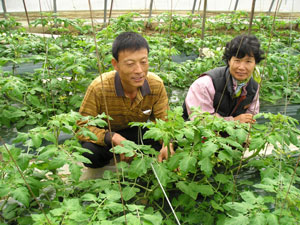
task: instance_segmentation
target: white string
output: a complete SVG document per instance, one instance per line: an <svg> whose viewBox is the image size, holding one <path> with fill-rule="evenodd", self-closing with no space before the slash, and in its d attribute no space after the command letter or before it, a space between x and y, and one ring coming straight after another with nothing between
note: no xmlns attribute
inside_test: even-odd
<svg viewBox="0 0 300 225"><path fill-rule="evenodd" d="M151 162L151 167L155 176L166 199L169 205L176 220L178 224L179 225L180 225L180 223L174 210L171 203L170 202L166 193L165 192L165 191L160 181L154 168L152 163ZM142 134L141 127L138 127L138 134L139 140L140 140L142 145L144 145L142 137Z"/></svg>
<svg viewBox="0 0 300 225"><path fill-rule="evenodd" d="M171 203L170 202L161 183L157 175L152 163L151 162L151 166L154 174L161 188L161 190L162 190L165 197L170 207L175 218L178 225L180 225L180 223L174 210Z"/></svg>

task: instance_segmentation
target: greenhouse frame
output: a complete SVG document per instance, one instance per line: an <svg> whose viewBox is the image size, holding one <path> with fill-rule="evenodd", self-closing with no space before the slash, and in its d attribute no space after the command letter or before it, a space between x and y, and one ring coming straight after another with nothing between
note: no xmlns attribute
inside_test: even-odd
<svg viewBox="0 0 300 225"><path fill-rule="evenodd" d="M0 224L40 225L45 224L92 224L99 225L122 224L155 224L254 225L299 224L300 218L300 50L300 2L295 0L164 0L124 0L1 0L0 9Z"/></svg>

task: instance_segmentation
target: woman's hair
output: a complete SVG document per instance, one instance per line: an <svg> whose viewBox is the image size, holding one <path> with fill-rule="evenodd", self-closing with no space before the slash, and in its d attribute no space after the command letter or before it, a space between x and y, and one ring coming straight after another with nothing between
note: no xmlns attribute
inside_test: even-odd
<svg viewBox="0 0 300 225"><path fill-rule="evenodd" d="M148 42L145 40L146 39L139 34L134 32L124 32L119 35L116 38L113 43L112 48L112 54L114 58L118 61L118 56L121 51L128 50L136 51L144 48L147 49L147 50L149 54L149 47Z"/></svg>
<svg viewBox="0 0 300 225"><path fill-rule="evenodd" d="M264 51L260 49L260 43L256 36L252 35L239 35L226 44L225 51L223 57L223 59L227 65L230 60L233 56L239 58L243 58L245 55L252 56L255 58L256 65L257 64L262 60L264 59L263 55Z"/></svg>

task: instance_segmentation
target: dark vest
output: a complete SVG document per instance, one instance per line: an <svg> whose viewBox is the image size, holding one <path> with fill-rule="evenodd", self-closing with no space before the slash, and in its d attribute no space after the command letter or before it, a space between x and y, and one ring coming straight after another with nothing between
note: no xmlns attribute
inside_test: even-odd
<svg viewBox="0 0 300 225"><path fill-rule="evenodd" d="M247 109L252 102L254 98L258 88L258 84L251 76L251 78L246 88L247 92L247 96L241 96L237 98L233 97L234 93L233 88L233 82L231 76L229 72L229 67L219 67L204 73L203 75L209 75L212 79L215 90L215 94L213 102L213 106L215 110L215 112L219 114L224 117L231 116L235 117L246 112ZM185 102L184 101L183 108L183 118L187 120L188 118ZM227 86L225 86L228 79ZM223 93L224 90L224 95Z"/></svg>

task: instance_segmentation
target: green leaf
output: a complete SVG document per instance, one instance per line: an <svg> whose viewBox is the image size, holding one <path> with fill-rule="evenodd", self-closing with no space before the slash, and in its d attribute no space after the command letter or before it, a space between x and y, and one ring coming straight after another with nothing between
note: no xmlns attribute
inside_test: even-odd
<svg viewBox="0 0 300 225"><path fill-rule="evenodd" d="M28 138L29 134L27 133L18 132L18 136L13 140L13 143L17 143L20 142L24 143Z"/></svg>
<svg viewBox="0 0 300 225"><path fill-rule="evenodd" d="M234 210L236 211L244 214L248 212L249 210L254 208L254 206L245 202L227 202L227 203L223 205L223 206L227 208L227 206L230 210Z"/></svg>
<svg viewBox="0 0 300 225"><path fill-rule="evenodd" d="M49 159L48 168L50 170L54 170L58 168L60 168L65 164L66 160L65 160L60 157L56 157L52 158L50 161Z"/></svg>
<svg viewBox="0 0 300 225"><path fill-rule="evenodd" d="M231 136L235 136L235 129L233 127L229 126L228 125L225 129L226 132Z"/></svg>
<svg viewBox="0 0 300 225"><path fill-rule="evenodd" d="M70 105L77 107L80 107L81 106L82 98L82 97L78 95L75 95L71 97L70 100Z"/></svg>
<svg viewBox="0 0 300 225"><path fill-rule="evenodd" d="M112 149L111 147L110 152L115 152L115 154L125 154L126 157L131 157L135 155L135 151L132 149L125 146L118 145L113 148L115 149Z"/></svg>
<svg viewBox="0 0 300 225"><path fill-rule="evenodd" d="M208 142L205 142L202 149L201 150L203 159L204 158L209 157L213 154L218 150L218 145L217 145L210 141L206 141Z"/></svg>
<svg viewBox="0 0 300 225"><path fill-rule="evenodd" d="M276 136L275 135L271 135L267 137L267 141L271 143L275 148L278 148L277 144L276 144L278 140Z"/></svg>
<svg viewBox="0 0 300 225"><path fill-rule="evenodd" d="M4 219L9 220L10 220L16 217L16 212L17 214L19 207L20 209L20 205L15 202L13 203L7 204L2 210L2 214L4 218ZM7 225L7 224L8 223L4 224Z"/></svg>
<svg viewBox="0 0 300 225"><path fill-rule="evenodd" d="M43 151L45 151L37 157L37 160L48 161L51 157L58 152L58 148L54 145L49 145L45 147Z"/></svg>
<svg viewBox="0 0 300 225"><path fill-rule="evenodd" d="M297 146L299 142L296 134L292 132L290 132L290 141L293 145Z"/></svg>
<svg viewBox="0 0 300 225"><path fill-rule="evenodd" d="M0 197L4 197L5 196L9 194L7 193L9 193L11 189L10 189L9 185L5 184L0 184Z"/></svg>
<svg viewBox="0 0 300 225"><path fill-rule="evenodd" d="M176 183L176 187L181 190L181 191L189 196L195 200L196 200L198 195L198 191L195 190L190 188L190 187L187 183L183 181L180 181Z"/></svg>
<svg viewBox="0 0 300 225"><path fill-rule="evenodd" d="M213 178L218 182L219 182L223 184L230 182L231 182L231 176L222 174L218 174Z"/></svg>
<svg viewBox="0 0 300 225"><path fill-rule="evenodd" d="M98 137L92 132L86 129L82 129L81 132L85 137L88 137L92 140L97 141L98 139Z"/></svg>
<svg viewBox="0 0 300 225"><path fill-rule="evenodd" d="M257 138L255 138L251 139L249 147L250 152L252 150L260 149L264 146L265 142L265 140L263 138L259 137Z"/></svg>
<svg viewBox="0 0 300 225"><path fill-rule="evenodd" d="M198 162L198 163L201 167L201 171L203 171L205 175L209 177L210 175L211 177L213 166L213 165L210 160L210 158L205 158Z"/></svg>
<svg viewBox="0 0 300 225"><path fill-rule="evenodd" d="M11 192L13 193L12 194L13 198L25 205L27 207L29 207L29 200L30 200L29 198L30 196L27 188L23 187L20 187L18 188Z"/></svg>
<svg viewBox="0 0 300 225"><path fill-rule="evenodd" d="M253 193L249 191L245 191L245 192L240 193L241 196L244 201L251 204L255 204L256 202L256 198Z"/></svg>
<svg viewBox="0 0 300 225"><path fill-rule="evenodd" d="M159 225L164 223L162 223L163 219L163 218L159 212L156 213L152 215L146 214L145 213L142 217L142 218L144 221L145 223L145 221L149 222L154 225Z"/></svg>
<svg viewBox="0 0 300 225"><path fill-rule="evenodd" d="M72 155L77 162L90 163L92 162L87 158L80 154L76 152L72 152L74 153ZM61 160L64 161L66 160Z"/></svg>
<svg viewBox="0 0 300 225"><path fill-rule="evenodd" d="M65 199L63 202L63 204L67 211L74 211L81 210L81 206L78 198L73 198L71 199Z"/></svg>
<svg viewBox="0 0 300 225"><path fill-rule="evenodd" d="M211 206L215 209L223 212L224 210L220 205L213 200L210 201Z"/></svg>
<svg viewBox="0 0 300 225"><path fill-rule="evenodd" d="M42 136L44 136L42 137L48 141L52 142L54 144L58 143L57 142L57 140L55 136L52 132L47 131L45 132L44 132Z"/></svg>
<svg viewBox="0 0 300 225"><path fill-rule="evenodd" d="M13 112L5 110L6 111L3 111L8 113L4 115L6 117L10 119L13 118L17 118L26 116L26 113L23 111L17 109Z"/></svg>
<svg viewBox="0 0 300 225"><path fill-rule="evenodd" d="M289 136L286 134L280 134L283 136L285 144L286 143L289 147L290 143Z"/></svg>
<svg viewBox="0 0 300 225"><path fill-rule="evenodd" d="M143 157L145 158L140 158L133 160L129 167L128 174L129 178L135 179L136 178L142 176L147 173L147 171L151 166L152 159L151 158Z"/></svg>
<svg viewBox="0 0 300 225"><path fill-rule="evenodd" d="M10 152L10 156L6 151L4 152L3 153L3 159L7 161L11 160L11 155L15 160L20 156L21 152L21 149L15 147L10 145L7 145L8 148Z"/></svg>
<svg viewBox="0 0 300 225"><path fill-rule="evenodd" d="M106 205L104 205L103 209L106 210L108 210L114 213L119 213L123 212L123 207L121 203L112 202L108 202Z"/></svg>
<svg viewBox="0 0 300 225"><path fill-rule="evenodd" d="M21 170L23 171L28 168L29 162L31 158L32 160L32 155L27 154L23 154L23 152L18 158L17 163Z"/></svg>
<svg viewBox="0 0 300 225"><path fill-rule="evenodd" d="M82 209L78 210L77 210L73 212L69 215L69 218L72 222L72 220L77 222L75 223L77 224L84 224L90 222L88 221L89 219L89 215L86 214L82 212Z"/></svg>
<svg viewBox="0 0 300 225"><path fill-rule="evenodd" d="M161 183L164 187L166 186L170 179L170 177L166 175L169 174L169 170L168 170L164 167L162 163L158 164L155 164L153 165L154 169L155 170L158 177Z"/></svg>
<svg viewBox="0 0 300 225"><path fill-rule="evenodd" d="M87 193L82 196L81 197L82 200L85 201L97 201L98 198L97 198L95 194L89 193Z"/></svg>
<svg viewBox="0 0 300 225"><path fill-rule="evenodd" d="M50 211L50 213L54 216L58 217L64 215L65 213L65 209L63 208L57 208Z"/></svg>
<svg viewBox="0 0 300 225"><path fill-rule="evenodd" d="M77 182L78 182L82 172L81 171L81 166L80 166L76 164L71 164L69 168L70 168L71 176L71 178Z"/></svg>
<svg viewBox="0 0 300 225"><path fill-rule="evenodd" d="M41 134L31 134L30 136L32 140L34 147L38 148L39 147L40 147L42 143L42 139Z"/></svg>
<svg viewBox="0 0 300 225"><path fill-rule="evenodd" d="M138 210L140 212L144 212L145 206L143 205L127 204L126 205L129 211L134 212L136 212Z"/></svg>
<svg viewBox="0 0 300 225"><path fill-rule="evenodd" d="M178 168L180 161L182 158L182 154L178 153L175 154L167 160L167 162L169 170L173 171L174 170Z"/></svg>
<svg viewBox="0 0 300 225"><path fill-rule="evenodd" d="M138 188L130 187L126 186L128 187L125 187L122 191L124 200L127 201L133 198L136 194L136 193L140 191Z"/></svg>
<svg viewBox="0 0 300 225"><path fill-rule="evenodd" d="M265 216L267 221L267 225L279 225L278 219L276 215L272 213L267 213L269 214L265 214Z"/></svg>
<svg viewBox="0 0 300 225"><path fill-rule="evenodd" d="M196 171L196 165L197 159L195 157L189 156L181 160L179 165L180 169L180 171L184 174L190 173L188 172L195 173Z"/></svg>
<svg viewBox="0 0 300 225"><path fill-rule="evenodd" d="M237 129L235 132L235 134L237 138L239 143L242 144L246 141L248 135L247 131L246 131L243 129Z"/></svg>
<svg viewBox="0 0 300 225"><path fill-rule="evenodd" d="M157 140L161 140L162 136L163 136L161 131L160 129L155 127L150 127L152 128L148 128L150 129L146 131L143 137L145 139L153 139L157 141Z"/></svg>
<svg viewBox="0 0 300 225"><path fill-rule="evenodd" d="M105 197L110 201L117 201L121 199L121 197L120 192L115 190L105 189Z"/></svg>
<svg viewBox="0 0 300 225"><path fill-rule="evenodd" d="M240 214L241 215L236 216L238 217L227 218L224 224L225 225L248 225L249 223L249 218Z"/></svg>
<svg viewBox="0 0 300 225"><path fill-rule="evenodd" d="M261 184L257 184L253 185L253 187L265 190L265 191L270 192L276 193L276 191L275 191L273 186L269 185Z"/></svg>
<svg viewBox="0 0 300 225"><path fill-rule="evenodd" d="M214 194L214 192L211 186L209 185L198 185L198 190L201 194L203 196L209 196Z"/></svg>
<svg viewBox="0 0 300 225"><path fill-rule="evenodd" d="M226 162L226 161L230 162L230 165L232 165L233 161L232 162L232 157L227 153L229 152L224 151L220 151L218 155L218 157L221 161Z"/></svg>
<svg viewBox="0 0 300 225"><path fill-rule="evenodd" d="M264 214L262 213L256 213L255 215L251 217L250 222L250 224L260 225L264 225L266 224L266 220Z"/></svg>
<svg viewBox="0 0 300 225"><path fill-rule="evenodd" d="M39 106L41 105L38 97L36 96L31 95L27 95L27 98L29 102L33 105L37 107L41 107Z"/></svg>
<svg viewBox="0 0 300 225"><path fill-rule="evenodd" d="M103 127L107 126L107 122L104 120L100 118L96 118L98 119L95 119L91 121L88 122L87 125L95 126L99 127Z"/></svg>

